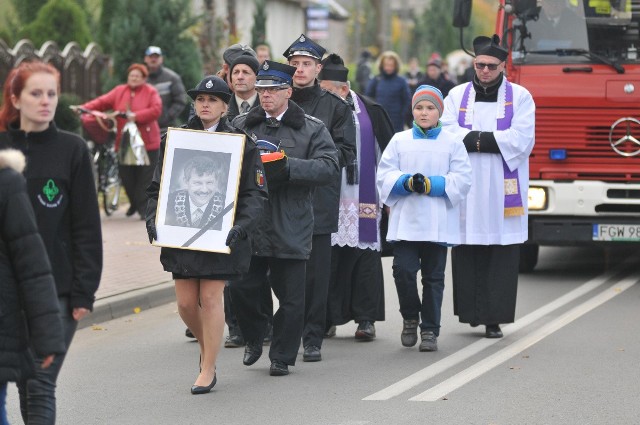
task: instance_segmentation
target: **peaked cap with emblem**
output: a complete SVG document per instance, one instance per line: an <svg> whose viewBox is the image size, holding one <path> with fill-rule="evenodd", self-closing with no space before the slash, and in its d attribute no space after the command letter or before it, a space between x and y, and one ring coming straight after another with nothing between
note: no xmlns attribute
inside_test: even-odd
<svg viewBox="0 0 640 425"><path fill-rule="evenodd" d="M194 101L198 94L209 94L217 97L227 104L230 100L231 96L231 92L226 82L217 76L212 75L205 77L195 88L187 90L187 93Z"/></svg>
<svg viewBox="0 0 640 425"><path fill-rule="evenodd" d="M296 67L268 60L265 60L258 72L256 79L256 87L277 87L287 85L292 86L293 82L293 76L296 71Z"/></svg>
<svg viewBox="0 0 640 425"><path fill-rule="evenodd" d="M476 56L483 55L491 56L497 58L501 61L505 61L508 55L508 51L500 45L500 39L498 35L494 33L493 37L481 36L476 37L473 42L474 50Z"/></svg>
<svg viewBox="0 0 640 425"><path fill-rule="evenodd" d="M324 48L310 39L305 35L301 34L299 38L292 43L287 50L283 53L284 57L288 59L293 56L309 56L314 58L320 61L326 51Z"/></svg>
<svg viewBox="0 0 640 425"><path fill-rule="evenodd" d="M325 58L322 62L322 68L318 76L318 80L323 80L343 82L347 82L348 78L348 69L344 65L344 61L338 54L332 53Z"/></svg>

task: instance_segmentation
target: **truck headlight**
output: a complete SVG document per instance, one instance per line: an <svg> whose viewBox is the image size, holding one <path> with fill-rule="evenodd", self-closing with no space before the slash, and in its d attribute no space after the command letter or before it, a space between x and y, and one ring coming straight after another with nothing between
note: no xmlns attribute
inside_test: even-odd
<svg viewBox="0 0 640 425"><path fill-rule="evenodd" d="M543 210L547 208L547 193L546 188L538 187L530 187L528 190L528 210Z"/></svg>

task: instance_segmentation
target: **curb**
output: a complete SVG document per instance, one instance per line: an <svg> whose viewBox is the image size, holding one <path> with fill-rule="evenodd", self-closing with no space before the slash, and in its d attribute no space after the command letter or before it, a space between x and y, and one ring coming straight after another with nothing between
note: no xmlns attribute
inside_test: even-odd
<svg viewBox="0 0 640 425"><path fill-rule="evenodd" d="M94 304L93 312L81 320L78 324L78 329L89 327L95 324L123 317L140 311L149 309L175 301L175 290L174 281L172 280L167 282L111 296L99 299Z"/></svg>

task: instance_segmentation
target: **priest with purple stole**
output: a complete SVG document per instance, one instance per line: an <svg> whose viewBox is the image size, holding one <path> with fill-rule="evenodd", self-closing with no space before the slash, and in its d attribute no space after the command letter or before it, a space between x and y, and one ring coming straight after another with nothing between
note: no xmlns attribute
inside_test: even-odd
<svg viewBox="0 0 640 425"><path fill-rule="evenodd" d="M451 90L445 101L442 123L459 133L465 144L473 168L473 177L471 189L461 207L461 245L452 249L452 262L454 313L462 323L468 323L472 326L485 325L485 336L490 339L503 337L500 324L514 322L518 279L520 246L528 237L528 221L527 196L529 180L529 156L534 146L535 132L535 105L531 94L523 87L508 81L504 74L508 51L500 45L499 37L478 36L473 43L475 53L473 81L459 85Z"/></svg>
<svg viewBox="0 0 640 425"><path fill-rule="evenodd" d="M390 118L382 106L370 99L349 89L348 72L341 57L336 54L330 54L322 62L322 68L318 77L321 87L345 99L351 107L356 127L357 159L343 169L340 195L338 231L331 234L332 255L331 262L331 277L327 305L327 337L335 336L335 326L345 324L353 320L358 324L354 338L361 341L370 341L376 338L375 322L385 320L384 285L381 257L383 236L380 232L382 212L376 188L377 166L381 155L394 133Z"/></svg>

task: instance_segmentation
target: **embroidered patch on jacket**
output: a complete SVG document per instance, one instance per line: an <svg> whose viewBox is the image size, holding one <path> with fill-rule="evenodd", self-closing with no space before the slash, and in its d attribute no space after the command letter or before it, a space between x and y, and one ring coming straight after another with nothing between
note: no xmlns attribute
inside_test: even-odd
<svg viewBox="0 0 640 425"><path fill-rule="evenodd" d="M55 208L59 206L62 201L62 195L59 188L55 183L53 179L49 179L43 187L42 189L42 193L38 195L38 199L40 203L44 206L48 208Z"/></svg>
<svg viewBox="0 0 640 425"><path fill-rule="evenodd" d="M265 179L264 175L264 171L261 169L256 167L255 180L256 184L259 188L263 188L264 186Z"/></svg>
<svg viewBox="0 0 640 425"><path fill-rule="evenodd" d="M517 179L505 179L504 182L504 189L505 195L513 195L518 194L518 188Z"/></svg>

